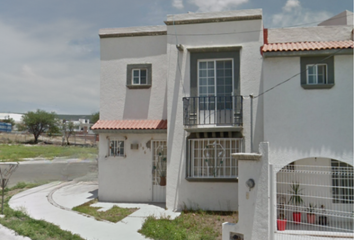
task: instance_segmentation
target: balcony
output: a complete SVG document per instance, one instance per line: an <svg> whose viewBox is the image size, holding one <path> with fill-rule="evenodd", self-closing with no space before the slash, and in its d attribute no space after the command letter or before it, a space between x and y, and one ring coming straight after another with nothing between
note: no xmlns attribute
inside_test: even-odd
<svg viewBox="0 0 354 240"><path fill-rule="evenodd" d="M243 119L242 115L243 113L242 105L243 100L242 96L201 96L197 97L183 97L183 107L184 111L183 116L183 120L184 126L188 128L193 127L233 127L242 127Z"/></svg>

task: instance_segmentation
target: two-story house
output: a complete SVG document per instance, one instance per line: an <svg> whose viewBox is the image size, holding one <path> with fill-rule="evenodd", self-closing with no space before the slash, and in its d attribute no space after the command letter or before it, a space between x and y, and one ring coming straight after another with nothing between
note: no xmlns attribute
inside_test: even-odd
<svg viewBox="0 0 354 240"><path fill-rule="evenodd" d="M343 24L343 18L330 19L315 27L303 28L263 29L262 13L260 9L212 13L192 13L167 16L164 26L138 27L100 30L101 54L101 79L100 120L91 128L100 135L99 156L99 201L165 202L168 209L198 208L229 211L238 210L238 163L231 153L257 152L259 143L265 141L269 142L269 162L283 167L290 163L289 170L301 165L326 166L330 168L335 165L352 164L353 147L353 31L347 20ZM331 188L327 191L337 191L341 187ZM327 177L328 185L334 179ZM345 209L353 205L347 205L341 208ZM298 176L290 181L298 181Z"/></svg>
<svg viewBox="0 0 354 240"><path fill-rule="evenodd" d="M175 210L187 207L215 210L237 210L237 161L231 157L231 153L250 151L252 137L250 133L250 104L249 93L261 93L261 85L262 59L260 53L263 40L262 10L251 10L211 13L192 13L168 16L164 26L105 29L100 30L101 54L101 81L100 120L91 128L100 134L99 157L99 200L105 201L166 202L167 208ZM255 143L262 141L262 123L254 120ZM261 101L253 105L254 116L262 118Z"/></svg>
<svg viewBox="0 0 354 240"><path fill-rule="evenodd" d="M352 212L354 204L353 153L353 13L346 11L313 27L304 27L273 29L266 31L265 43L262 48L263 56L263 88L265 93L257 99L263 98L264 123L264 141L269 142L269 158L276 172L277 195L289 210L283 212L278 210L278 214L296 223L307 223L303 228L319 223L333 228L329 231L353 231L353 217ZM296 210L291 210L294 183L298 184L302 200ZM311 212L318 214L313 221L306 220L306 215L310 210L309 205L313 206ZM292 215L294 211L299 213L299 217L295 221ZM325 217L326 221L321 220L322 211L326 211Z"/></svg>

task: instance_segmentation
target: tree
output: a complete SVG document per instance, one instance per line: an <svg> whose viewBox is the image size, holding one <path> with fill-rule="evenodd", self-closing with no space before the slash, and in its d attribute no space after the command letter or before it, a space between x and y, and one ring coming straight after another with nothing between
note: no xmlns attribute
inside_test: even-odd
<svg viewBox="0 0 354 240"><path fill-rule="evenodd" d="M43 110L38 110L35 112L29 111L22 116L22 122L25 129L26 130L34 135L34 143L38 143L38 137L43 133L48 131L49 132L58 132L59 130L56 120L57 116L54 111L50 113Z"/></svg>
<svg viewBox="0 0 354 240"><path fill-rule="evenodd" d="M69 139L72 134L74 134L74 127L75 127L73 122L71 121L67 121L63 120L62 129L63 136L66 138L66 144L69 145L70 145Z"/></svg>
<svg viewBox="0 0 354 240"><path fill-rule="evenodd" d="M91 116L90 121L93 125L94 124L99 120L99 112L95 112L97 113L93 113Z"/></svg>

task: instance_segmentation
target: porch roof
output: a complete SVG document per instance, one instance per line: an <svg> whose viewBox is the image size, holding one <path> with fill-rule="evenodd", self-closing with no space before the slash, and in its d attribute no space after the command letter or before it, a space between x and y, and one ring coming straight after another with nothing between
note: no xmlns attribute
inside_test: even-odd
<svg viewBox="0 0 354 240"><path fill-rule="evenodd" d="M276 43L272 43L264 44L262 48L262 52L274 52L295 51L304 51L317 50L338 49L353 49L354 47L354 41L352 40L347 40L343 41L324 41L302 42L298 42Z"/></svg>
<svg viewBox="0 0 354 240"><path fill-rule="evenodd" d="M162 130L167 129L167 120L99 120L90 128L93 130Z"/></svg>

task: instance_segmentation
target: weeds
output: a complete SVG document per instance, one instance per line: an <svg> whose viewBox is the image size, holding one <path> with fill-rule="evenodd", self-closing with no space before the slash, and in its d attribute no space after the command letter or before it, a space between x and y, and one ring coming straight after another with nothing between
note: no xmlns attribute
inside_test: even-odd
<svg viewBox="0 0 354 240"><path fill-rule="evenodd" d="M95 199L73 208L73 210L82 213L92 216L97 220L105 220L116 223L134 212L138 209L136 208L121 208L117 206L114 206L110 209L106 211L97 211L101 208L99 207L95 207L89 206L97 202L97 199Z"/></svg>
<svg viewBox="0 0 354 240"><path fill-rule="evenodd" d="M138 232L152 239L167 240L210 240L221 239L222 227L222 222L237 222L237 218L238 214L235 212L224 212L206 211L199 209L197 210L185 209L180 216L173 220L168 217L159 219L153 216L148 217L144 223L142 229Z"/></svg>
<svg viewBox="0 0 354 240"><path fill-rule="evenodd" d="M98 148L94 147L92 148L88 148L73 146L66 146L44 145L39 146L35 145L26 146L24 145L0 145L0 161L4 162L13 161L20 161L26 158L39 158L52 159L55 157L67 157L85 159L93 159L97 157Z"/></svg>

